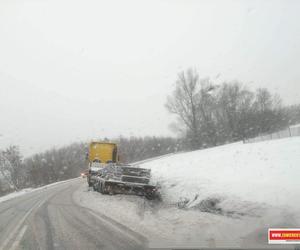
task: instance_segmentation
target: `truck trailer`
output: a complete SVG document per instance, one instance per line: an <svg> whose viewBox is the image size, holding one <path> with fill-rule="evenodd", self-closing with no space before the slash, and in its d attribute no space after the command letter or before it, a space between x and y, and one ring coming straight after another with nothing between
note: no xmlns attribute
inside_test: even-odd
<svg viewBox="0 0 300 250"><path fill-rule="evenodd" d="M88 185L97 191L103 194L108 194L112 195L117 194L132 194L144 196L148 199L154 199L158 197L157 187L151 183L151 170L132 165L124 164L119 161L118 148L117 144L109 142L91 142L89 146L88 159L88 163L89 173L87 177Z"/></svg>

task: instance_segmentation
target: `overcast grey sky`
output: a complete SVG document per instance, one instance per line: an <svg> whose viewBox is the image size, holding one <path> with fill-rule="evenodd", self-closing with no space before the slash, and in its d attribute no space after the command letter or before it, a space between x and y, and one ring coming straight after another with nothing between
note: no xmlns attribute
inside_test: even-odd
<svg viewBox="0 0 300 250"><path fill-rule="evenodd" d="M179 71L191 67L197 69L202 77L209 76L217 81L239 79L251 88L266 87L282 96L285 103L292 104L300 101L300 17L300 1L251 0L247 1L155 0L111 0L107 1L95 0L0 0L0 7L0 149L12 144L20 145L23 154L27 155L57 146L80 140L87 140L99 137L111 137L121 135L173 135L167 127L173 118L164 108L166 96L170 93Z"/></svg>

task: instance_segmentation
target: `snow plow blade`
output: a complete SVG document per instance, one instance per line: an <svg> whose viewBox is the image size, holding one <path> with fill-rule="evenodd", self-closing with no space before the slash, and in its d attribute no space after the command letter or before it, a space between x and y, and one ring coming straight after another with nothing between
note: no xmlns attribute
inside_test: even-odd
<svg viewBox="0 0 300 250"><path fill-rule="evenodd" d="M103 194L123 194L144 196L148 199L155 199L159 197L157 189L155 185L150 184L150 180L151 170L137 167L133 167L129 165L110 165L98 171L98 175L94 177L94 190L98 191Z"/></svg>

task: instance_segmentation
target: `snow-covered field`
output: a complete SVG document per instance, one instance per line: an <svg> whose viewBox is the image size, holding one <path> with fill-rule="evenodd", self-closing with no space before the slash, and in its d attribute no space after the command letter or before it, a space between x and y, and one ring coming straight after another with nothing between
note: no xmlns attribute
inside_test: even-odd
<svg viewBox="0 0 300 250"><path fill-rule="evenodd" d="M252 247L267 246L267 228L272 227L300 227L300 187L299 183L300 171L300 137L285 139L248 144L237 143L209 149L173 155L144 163L140 166L152 169L153 180L158 182L161 187L163 202L159 204L147 201L140 197L119 195L109 196L90 191L89 192L85 182L74 195L75 200L82 205L101 212L149 238L150 246L160 245L173 246L196 246L233 247L237 246Z"/></svg>

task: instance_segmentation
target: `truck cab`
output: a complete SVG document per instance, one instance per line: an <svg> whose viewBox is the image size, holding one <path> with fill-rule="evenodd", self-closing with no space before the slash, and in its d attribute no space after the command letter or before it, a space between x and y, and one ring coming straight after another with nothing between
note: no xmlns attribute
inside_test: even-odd
<svg viewBox="0 0 300 250"><path fill-rule="evenodd" d="M88 165L88 171L87 180L89 187L93 186L96 177L100 170L110 164L117 164L119 160L118 153L117 145L116 144L111 142L106 142L94 141L89 144L88 155L87 153Z"/></svg>

